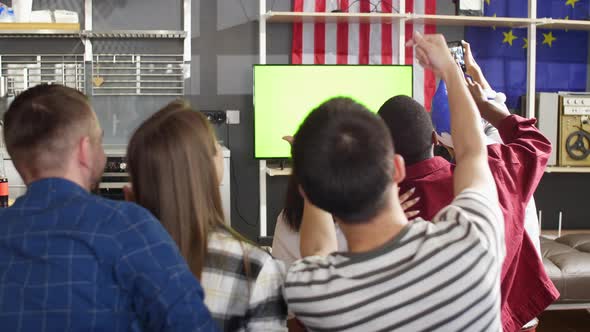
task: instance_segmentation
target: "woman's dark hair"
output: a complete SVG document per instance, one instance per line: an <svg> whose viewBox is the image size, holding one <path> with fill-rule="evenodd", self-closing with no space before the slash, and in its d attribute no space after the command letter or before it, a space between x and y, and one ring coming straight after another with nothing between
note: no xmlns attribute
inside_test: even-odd
<svg viewBox="0 0 590 332"><path fill-rule="evenodd" d="M304 201L299 191L299 185L295 176L291 175L288 183L284 207L282 213L282 215L287 224L293 231L298 232L300 228L302 220L303 215Z"/></svg>

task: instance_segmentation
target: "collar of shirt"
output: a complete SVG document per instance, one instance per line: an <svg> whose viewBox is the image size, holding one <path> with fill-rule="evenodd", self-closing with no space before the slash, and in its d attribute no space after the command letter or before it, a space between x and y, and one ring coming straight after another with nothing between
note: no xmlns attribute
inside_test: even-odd
<svg viewBox="0 0 590 332"><path fill-rule="evenodd" d="M26 204L27 208L36 207L34 208L44 209L49 207L51 203L57 201L64 202L76 196L85 196L90 194L86 190L74 182L61 178L46 178L44 179L38 180L30 184L25 195L16 200L13 206L15 208L22 207Z"/></svg>
<svg viewBox="0 0 590 332"><path fill-rule="evenodd" d="M418 179L426 177L428 175L445 168L451 168L452 164L443 158L441 157L433 157L408 166L406 168L406 179Z"/></svg>

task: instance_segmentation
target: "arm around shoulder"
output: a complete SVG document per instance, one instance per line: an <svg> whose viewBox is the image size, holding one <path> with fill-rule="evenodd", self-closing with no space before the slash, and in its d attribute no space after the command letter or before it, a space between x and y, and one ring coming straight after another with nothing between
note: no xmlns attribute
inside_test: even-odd
<svg viewBox="0 0 590 332"><path fill-rule="evenodd" d="M267 255L259 272L254 281L251 285L249 303L249 319L247 327L248 331L287 331L287 327L286 323L287 317L287 306L283 297L282 291L286 272L284 264L280 261L274 259Z"/></svg>
<svg viewBox="0 0 590 332"><path fill-rule="evenodd" d="M331 215L312 204L306 197L304 203L303 219L300 230L300 249L302 257L315 256L326 256L338 250L338 246L336 232L333 219Z"/></svg>
<svg viewBox="0 0 590 332"><path fill-rule="evenodd" d="M114 268L114 273L120 285L130 293L138 317L149 331L217 331L217 327L203 301L204 295L201 286L188 267L170 236L156 219L149 212L131 204L127 210L128 226L116 235L116 240L121 246L121 254Z"/></svg>

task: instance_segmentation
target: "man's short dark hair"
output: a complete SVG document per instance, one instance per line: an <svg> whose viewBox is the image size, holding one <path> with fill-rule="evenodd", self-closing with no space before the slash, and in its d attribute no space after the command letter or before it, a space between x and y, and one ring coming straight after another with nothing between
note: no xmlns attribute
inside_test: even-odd
<svg viewBox="0 0 590 332"><path fill-rule="evenodd" d="M378 116L372 113L363 106L348 98L334 98L324 103L311 112L297 131L292 149L294 173L308 198L314 204L344 222L357 223L373 219L389 202L389 190L392 183L394 170L393 161L394 152L387 128Z"/></svg>
<svg viewBox="0 0 590 332"><path fill-rule="evenodd" d="M90 134L94 116L86 96L77 90L57 84L50 85L42 84L29 89L18 95L10 105L4 116L4 137L6 148L21 175L24 169L30 176L37 176L43 171L60 169L63 165L65 154L75 146L77 136Z"/></svg>
<svg viewBox="0 0 590 332"><path fill-rule="evenodd" d="M400 95L391 98L384 103L379 110L378 115L383 119L389 130L395 147L395 151L403 157L408 165L416 163L429 158L432 156L432 134L434 130L430 116L426 111L423 106L410 97Z"/></svg>

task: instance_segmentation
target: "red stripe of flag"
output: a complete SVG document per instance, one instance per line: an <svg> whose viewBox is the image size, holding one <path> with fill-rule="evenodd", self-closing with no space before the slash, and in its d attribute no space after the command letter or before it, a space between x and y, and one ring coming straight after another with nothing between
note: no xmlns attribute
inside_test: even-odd
<svg viewBox="0 0 590 332"><path fill-rule="evenodd" d="M412 64L413 62L413 47L406 47L405 56L405 64ZM405 27L405 40L406 42L412 39L413 33L413 24L409 23L407 23ZM413 13L414 11L414 0L405 0L406 2L406 12L409 13ZM422 0L417 0L420 1ZM401 58L400 61L401 63Z"/></svg>
<svg viewBox="0 0 590 332"><path fill-rule="evenodd" d="M431 108L431 102L436 90L436 78L434 73L430 70L425 70L424 85L424 106L429 112ZM436 0L425 0L425 14L436 14ZM436 26L431 24L424 25L424 30L425 34L432 34L436 33Z"/></svg>
<svg viewBox="0 0 590 332"><path fill-rule="evenodd" d="M381 48L382 64L392 64L392 52L393 54L392 45L392 23L383 23L381 29ZM381 11L384 13L392 13L392 4L388 1L381 1Z"/></svg>
<svg viewBox="0 0 590 332"><path fill-rule="evenodd" d="M303 50L303 23L299 22L293 24L293 30L292 53L292 58L291 60L292 64L302 64ZM303 12L303 0L294 0L293 9L294 12Z"/></svg>
<svg viewBox="0 0 590 332"><path fill-rule="evenodd" d="M325 23L315 23L314 32L314 64L325 64L325 53L326 43L325 45L326 30ZM321 0L315 0L315 12L325 12L326 8L326 2Z"/></svg>
<svg viewBox="0 0 590 332"><path fill-rule="evenodd" d="M369 64L370 38L370 24L366 23L360 23L359 26L359 64ZM371 10L371 5L372 7L371 1L360 1L360 13L369 13Z"/></svg>
<svg viewBox="0 0 590 332"><path fill-rule="evenodd" d="M348 64L348 43L349 25L347 22L337 23L337 64ZM349 0L340 0L340 9L344 11L349 7Z"/></svg>

